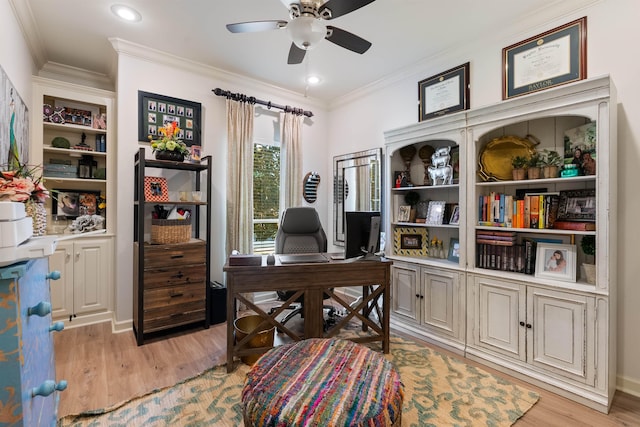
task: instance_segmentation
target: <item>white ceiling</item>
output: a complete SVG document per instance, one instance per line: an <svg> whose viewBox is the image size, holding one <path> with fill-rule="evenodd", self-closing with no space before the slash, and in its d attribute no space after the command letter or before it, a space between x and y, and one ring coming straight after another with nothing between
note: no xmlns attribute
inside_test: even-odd
<svg viewBox="0 0 640 427"><path fill-rule="evenodd" d="M576 0L456 0L440 1L418 0L378 0L347 15L331 20L330 24L353 33L371 42L373 46L362 55L344 49L325 40L315 49L307 53L307 58L301 65L286 65L290 42L286 31L279 30L257 33L231 34L224 25L228 23L262 20L290 20L285 0L13 0L25 4L16 8L39 66L46 62L59 63L108 75L111 71L114 54L108 38L115 37L259 80L303 94L305 90L304 76L309 72L320 76L323 84L308 89L307 96L329 103L339 97L468 41L498 33L509 23L521 22L524 29L544 24L547 20L568 14L594 1ZM129 4L143 15L140 23L126 23L119 20L109 10L113 3Z"/></svg>

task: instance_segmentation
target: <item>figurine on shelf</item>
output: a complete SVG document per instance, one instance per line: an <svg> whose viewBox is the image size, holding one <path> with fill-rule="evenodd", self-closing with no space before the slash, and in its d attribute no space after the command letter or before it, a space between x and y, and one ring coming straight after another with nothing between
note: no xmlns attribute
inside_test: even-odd
<svg viewBox="0 0 640 427"><path fill-rule="evenodd" d="M449 163L451 158L449 153L451 149L448 145L445 147L438 147L433 154L431 160L431 166L428 166L428 171L432 185L440 185L451 184L453 179L453 168Z"/></svg>

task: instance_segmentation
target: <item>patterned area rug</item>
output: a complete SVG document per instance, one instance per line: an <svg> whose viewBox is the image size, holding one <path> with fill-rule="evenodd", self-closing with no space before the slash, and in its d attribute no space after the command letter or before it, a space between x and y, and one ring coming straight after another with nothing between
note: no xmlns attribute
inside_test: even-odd
<svg viewBox="0 0 640 427"><path fill-rule="evenodd" d="M539 398L538 394L475 367L468 365L456 358L445 355L397 336L391 336L391 352L387 357L399 369L405 388L405 398L402 417L402 426L411 427L442 426L510 426L533 406ZM160 389L110 408L102 409L64 417L58 422L58 426L209 426L234 427L243 426L240 395L249 367L240 363L233 373L227 375L225 366L215 367L199 375L167 388Z"/></svg>

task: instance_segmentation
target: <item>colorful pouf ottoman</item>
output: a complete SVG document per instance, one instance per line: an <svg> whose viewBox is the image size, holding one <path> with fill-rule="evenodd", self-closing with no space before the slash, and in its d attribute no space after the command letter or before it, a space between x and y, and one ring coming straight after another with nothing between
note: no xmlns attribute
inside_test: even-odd
<svg viewBox="0 0 640 427"><path fill-rule="evenodd" d="M294 427L313 426L334 427L352 426L356 427L400 426L403 398L403 387L398 371L383 355L351 341L335 339L307 339L295 343L275 347L260 358L247 375L242 394L245 427L288 426Z"/></svg>

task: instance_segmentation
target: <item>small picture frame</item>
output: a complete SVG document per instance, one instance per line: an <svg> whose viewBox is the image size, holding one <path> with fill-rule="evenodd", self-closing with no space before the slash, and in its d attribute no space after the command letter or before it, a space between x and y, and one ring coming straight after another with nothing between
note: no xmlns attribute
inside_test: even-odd
<svg viewBox="0 0 640 427"><path fill-rule="evenodd" d="M197 145L191 145L193 146L189 147L190 151L190 157L189 161L192 163L200 163L201 159L201 146Z"/></svg>
<svg viewBox="0 0 640 427"><path fill-rule="evenodd" d="M453 206L453 208L449 222L450 225L459 225L460 221L460 212L459 205L457 204Z"/></svg>
<svg viewBox="0 0 640 427"><path fill-rule="evenodd" d="M98 211L98 203L99 191L79 190L72 191L59 189L52 189L52 214L58 217L64 217L68 219L73 219L79 216L86 215L95 215Z"/></svg>
<svg viewBox="0 0 640 427"><path fill-rule="evenodd" d="M407 205L402 205L404 206L399 206L399 208L397 220L399 222L409 222L410 216L411 206Z"/></svg>
<svg viewBox="0 0 640 427"><path fill-rule="evenodd" d="M165 177L145 176L144 179L144 187L145 201L149 201L168 202L169 200L167 181Z"/></svg>
<svg viewBox="0 0 640 427"><path fill-rule="evenodd" d="M470 62L466 63L420 81L418 84L419 92L419 121L425 120L463 110L469 109L470 101L469 78Z"/></svg>
<svg viewBox="0 0 640 427"><path fill-rule="evenodd" d="M525 40L504 48L502 52L503 62L503 85L502 96L503 100L535 92L576 81L585 79L587 75L586 47L587 33L586 27L587 18L584 17Z"/></svg>
<svg viewBox="0 0 640 427"><path fill-rule="evenodd" d="M595 189L591 189L589 190L577 190L561 191L559 197L559 207L557 216L557 220L595 222L596 220L596 196Z"/></svg>
<svg viewBox="0 0 640 427"><path fill-rule="evenodd" d="M419 256L428 257L428 230L424 227L395 227L393 231L393 255L408 256L414 257Z"/></svg>
<svg viewBox="0 0 640 427"><path fill-rule="evenodd" d="M427 216L426 221L425 221L427 225L442 225L443 223L444 214L446 202L444 201L430 201L429 204Z"/></svg>
<svg viewBox="0 0 640 427"><path fill-rule="evenodd" d="M576 253L577 255L576 245L560 244L556 244L537 242L535 277L541 278L545 278L570 282L576 282Z"/></svg>
<svg viewBox="0 0 640 427"><path fill-rule="evenodd" d="M422 246L422 234L402 234L401 237L401 243L400 245L401 249L420 249Z"/></svg>
<svg viewBox="0 0 640 427"><path fill-rule="evenodd" d="M460 243L458 238L451 238L450 241L448 253L448 260L454 262L459 262L460 254Z"/></svg>

